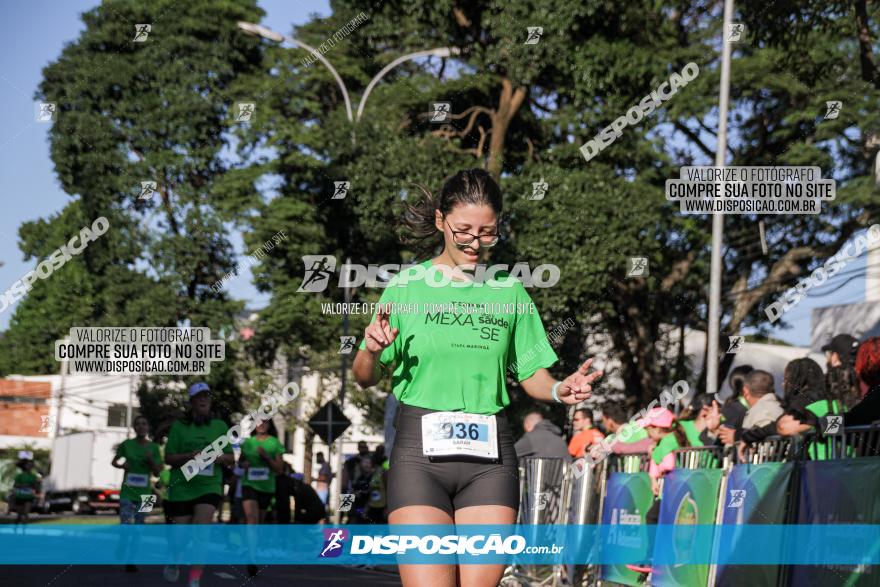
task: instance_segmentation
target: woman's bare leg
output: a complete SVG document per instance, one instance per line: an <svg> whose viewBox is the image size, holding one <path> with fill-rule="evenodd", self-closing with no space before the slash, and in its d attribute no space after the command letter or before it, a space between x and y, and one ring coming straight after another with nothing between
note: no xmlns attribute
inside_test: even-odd
<svg viewBox="0 0 880 587"><path fill-rule="evenodd" d="M516 520L516 510L506 506L494 505L486 506L474 506L462 508L455 512L455 524L512 525ZM470 564L472 565L458 565L458 584L462 587L496 587L503 574L505 565Z"/></svg>
<svg viewBox="0 0 880 587"><path fill-rule="evenodd" d="M456 587L455 565L445 564L432 565L428 564L407 564L398 566L402 582L404 587L421 587L425 586L438 587ZM389 524L436 524L451 525L450 533L454 533L453 520L447 513L438 508L422 505L401 507L395 510L389 515Z"/></svg>

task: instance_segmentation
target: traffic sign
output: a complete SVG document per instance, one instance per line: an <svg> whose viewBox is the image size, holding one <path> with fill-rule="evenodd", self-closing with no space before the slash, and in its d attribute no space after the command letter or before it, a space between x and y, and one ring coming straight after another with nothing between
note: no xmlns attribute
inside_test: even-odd
<svg viewBox="0 0 880 587"><path fill-rule="evenodd" d="M319 409L308 422L312 430L328 445L333 443L351 424L350 420L346 417L337 403L331 400Z"/></svg>

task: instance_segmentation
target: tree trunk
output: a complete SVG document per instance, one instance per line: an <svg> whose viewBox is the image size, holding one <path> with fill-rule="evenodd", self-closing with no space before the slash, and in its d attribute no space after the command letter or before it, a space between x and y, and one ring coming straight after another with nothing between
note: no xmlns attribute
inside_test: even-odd
<svg viewBox="0 0 880 587"><path fill-rule="evenodd" d="M303 460L303 482L306 484L311 484L312 477L313 446L315 434L306 427L304 455Z"/></svg>
<svg viewBox="0 0 880 587"><path fill-rule="evenodd" d="M505 138L510 122L523 102L526 93L524 88L520 87L514 90L510 80L505 77L502 81L502 89L497 109L492 113L492 128L490 140L489 156L487 169L495 179L499 179L503 166L503 155Z"/></svg>

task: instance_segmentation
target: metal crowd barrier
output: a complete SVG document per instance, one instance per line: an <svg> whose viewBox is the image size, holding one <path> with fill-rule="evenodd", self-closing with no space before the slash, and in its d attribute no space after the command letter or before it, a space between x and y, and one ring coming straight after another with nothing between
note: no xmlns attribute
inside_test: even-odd
<svg viewBox="0 0 880 587"><path fill-rule="evenodd" d="M635 473L648 471L650 462L649 454L612 455L594 465L587 465L583 459L572 463L562 459L524 459L520 461L520 507L517 519L518 524L550 526L564 524L592 525L600 523L605 502L606 483L610 473ZM761 442L748 446L740 453L733 447L710 446L681 448L674 452L676 467L689 469L718 468L729 471L735 464L801 461L812 458L809 446L825 445L827 449L826 458L833 459L880 456L880 420L869 426L849 427L836 434L813 433L794 437L771 436ZM551 568L534 566L526 567L514 564L506 570L500 585L595 585L598 580L598 566L555 565Z"/></svg>

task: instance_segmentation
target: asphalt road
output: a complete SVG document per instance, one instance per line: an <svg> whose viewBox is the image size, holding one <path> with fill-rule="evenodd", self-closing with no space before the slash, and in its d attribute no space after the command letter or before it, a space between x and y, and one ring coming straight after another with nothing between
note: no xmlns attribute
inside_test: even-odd
<svg viewBox="0 0 880 587"><path fill-rule="evenodd" d="M260 566L258 575L254 578L248 577L245 566L205 566L200 587L239 587L342 586L349 587L353 585L400 586L400 579L393 567L376 570L337 566ZM137 572L125 572L124 567L106 566L71 566L16 566L0 567L2 578L0 584L18 587L113 587L122 585L126 587L169 586L162 578L162 566L140 566ZM186 586L188 567L181 567L180 577L175 585Z"/></svg>

